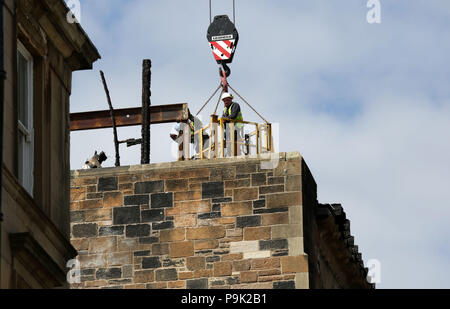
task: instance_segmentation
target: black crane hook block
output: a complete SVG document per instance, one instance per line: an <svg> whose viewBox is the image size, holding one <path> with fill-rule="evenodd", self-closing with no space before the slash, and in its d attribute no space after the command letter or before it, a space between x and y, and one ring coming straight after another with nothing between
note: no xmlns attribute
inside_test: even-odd
<svg viewBox="0 0 450 309"><path fill-rule="evenodd" d="M231 63L238 43L239 37L238 32L233 23L232 23L227 15L219 15L214 17L214 21L210 25L207 32L207 38L213 53L214 57L218 64L224 64Z"/></svg>

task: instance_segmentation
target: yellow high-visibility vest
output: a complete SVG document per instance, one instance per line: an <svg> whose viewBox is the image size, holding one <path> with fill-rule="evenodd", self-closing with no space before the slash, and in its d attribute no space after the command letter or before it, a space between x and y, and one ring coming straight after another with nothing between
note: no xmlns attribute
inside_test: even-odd
<svg viewBox="0 0 450 309"><path fill-rule="evenodd" d="M235 124L236 127L239 128L239 129L243 127L243 122L242 124L243 118L241 111L240 110L236 118L235 119L237 122ZM231 115L231 111L232 107L235 103L234 102L229 106L228 110L226 106L224 109L224 115L232 116Z"/></svg>

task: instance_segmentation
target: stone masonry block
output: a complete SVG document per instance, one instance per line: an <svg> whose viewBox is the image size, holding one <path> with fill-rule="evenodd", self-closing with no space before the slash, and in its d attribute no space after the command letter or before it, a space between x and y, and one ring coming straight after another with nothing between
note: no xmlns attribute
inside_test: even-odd
<svg viewBox="0 0 450 309"><path fill-rule="evenodd" d="M301 225L303 224L302 213L302 206L292 206L294 207L289 207L289 223L292 224L297 224Z"/></svg>
<svg viewBox="0 0 450 309"><path fill-rule="evenodd" d="M169 243L161 244L156 243L152 245L152 249L151 251L153 255L165 255L169 254Z"/></svg>
<svg viewBox="0 0 450 309"><path fill-rule="evenodd" d="M225 181L225 189L230 189L246 187L250 187L251 184L250 179L246 178L244 179L240 179Z"/></svg>
<svg viewBox="0 0 450 309"><path fill-rule="evenodd" d="M86 187L82 187L76 188L72 187L70 191L70 201L77 201L84 200L86 197Z"/></svg>
<svg viewBox="0 0 450 309"><path fill-rule="evenodd" d="M269 269L275 269L280 267L280 258L276 257L270 257L272 258L253 259L251 262L251 268L252 270Z"/></svg>
<svg viewBox="0 0 450 309"><path fill-rule="evenodd" d="M250 260L240 260L238 261L233 261L233 272L239 272L246 271L250 270L251 266L251 264Z"/></svg>
<svg viewBox="0 0 450 309"><path fill-rule="evenodd" d="M266 204L266 203L265 199L260 199L262 200L257 200L253 201L253 207L256 209L260 208L264 208Z"/></svg>
<svg viewBox="0 0 450 309"><path fill-rule="evenodd" d="M189 215L175 216L174 219L174 226L178 228L185 227L193 227L197 225L197 215L191 214Z"/></svg>
<svg viewBox="0 0 450 309"><path fill-rule="evenodd" d="M302 226L299 224L285 224L283 225L277 225L272 227L272 238L274 239L279 238L283 238L302 237L303 235Z"/></svg>
<svg viewBox="0 0 450 309"><path fill-rule="evenodd" d="M152 209L150 210L143 210L141 214L142 216L142 222L157 222L165 220L164 209Z"/></svg>
<svg viewBox="0 0 450 309"><path fill-rule="evenodd" d="M235 170L234 166L230 166L232 167L219 168L215 168L210 170L210 180L213 181L217 181L233 179L235 178Z"/></svg>
<svg viewBox="0 0 450 309"><path fill-rule="evenodd" d="M234 216L251 215L252 213L252 203L251 201L247 201L245 202L241 202L227 203L223 203L221 212L223 217L230 216Z"/></svg>
<svg viewBox="0 0 450 309"><path fill-rule="evenodd" d="M188 257L186 260L186 266L188 270L193 271L203 269L205 269L206 264L205 259L205 257Z"/></svg>
<svg viewBox="0 0 450 309"><path fill-rule="evenodd" d="M261 224L261 217L260 215L256 215L254 216L249 216L237 217L236 220L236 227L239 228L256 226L260 226Z"/></svg>
<svg viewBox="0 0 450 309"><path fill-rule="evenodd" d="M240 282L242 283L246 283L257 282L258 278L258 273L254 271L246 271L240 273Z"/></svg>
<svg viewBox="0 0 450 309"><path fill-rule="evenodd" d="M288 240L286 239L274 239L272 240L263 240L259 241L260 250L271 250L284 249L288 249Z"/></svg>
<svg viewBox="0 0 450 309"><path fill-rule="evenodd" d="M122 192L105 192L104 195L103 202L103 206L106 207L115 207L122 206L123 204L123 196Z"/></svg>
<svg viewBox="0 0 450 309"><path fill-rule="evenodd" d="M214 265L213 272L215 277L227 276L231 276L232 274L232 262L227 262L229 261L225 262L218 262L214 263Z"/></svg>
<svg viewBox="0 0 450 309"><path fill-rule="evenodd" d="M84 238L76 239L72 238L71 241L71 243L76 250L79 251L84 251L88 250L89 246L89 240L88 238Z"/></svg>
<svg viewBox="0 0 450 309"><path fill-rule="evenodd" d="M286 176L286 191L302 191L302 186L301 175L290 175Z"/></svg>
<svg viewBox="0 0 450 309"><path fill-rule="evenodd" d="M122 274L122 272L121 268L101 268L97 270L96 274L96 278L99 279L114 279L121 278Z"/></svg>
<svg viewBox="0 0 450 309"><path fill-rule="evenodd" d="M179 202L180 212L181 215L188 214L195 214L209 212L211 211L211 205L210 200L194 200L196 201L191 201Z"/></svg>
<svg viewBox="0 0 450 309"><path fill-rule="evenodd" d="M111 191L116 191L118 188L118 181L117 177L100 177L98 181L98 192Z"/></svg>
<svg viewBox="0 0 450 309"><path fill-rule="evenodd" d="M79 207L81 210L90 209L102 208L103 206L103 200L101 199L96 199L94 200L84 200L77 203L79 203Z"/></svg>
<svg viewBox="0 0 450 309"><path fill-rule="evenodd" d="M232 198L226 197L222 198L214 198L212 199L212 203L225 203L232 202Z"/></svg>
<svg viewBox="0 0 450 309"><path fill-rule="evenodd" d="M167 192L172 191L170 192L183 191L187 191L188 189L188 179L172 179L170 180L166 180L165 183L165 191Z"/></svg>
<svg viewBox="0 0 450 309"><path fill-rule="evenodd" d="M116 225L138 223L140 222L140 207L138 206L133 206L131 207L121 207L113 208L113 224Z"/></svg>
<svg viewBox="0 0 450 309"><path fill-rule="evenodd" d="M262 221L261 225L266 226L270 226L284 224L288 224L289 222L289 217L288 213L284 213L286 212L282 213L266 214L264 214L262 216Z"/></svg>
<svg viewBox="0 0 450 309"><path fill-rule="evenodd" d="M142 270L140 271L135 271L134 274L134 282L137 283L144 283L153 282L154 280L155 275L154 274L154 270Z"/></svg>
<svg viewBox="0 0 450 309"><path fill-rule="evenodd" d="M259 243L256 239L255 241L249 241L231 242L230 245L230 253L240 253L258 251L259 249Z"/></svg>
<svg viewBox="0 0 450 309"><path fill-rule="evenodd" d="M70 222L72 223L76 223L83 222L85 219L85 212L83 211L71 211L70 214Z"/></svg>
<svg viewBox="0 0 450 309"><path fill-rule="evenodd" d="M270 250L266 250L264 251L259 251L249 252L245 252L243 258L246 259L254 259L267 258L271 256L271 252Z"/></svg>
<svg viewBox="0 0 450 309"><path fill-rule="evenodd" d="M149 203L149 195L147 194L143 195L137 195L125 196L124 199L124 205L136 206L143 205L148 205Z"/></svg>
<svg viewBox="0 0 450 309"><path fill-rule="evenodd" d="M284 184L285 180L285 177L269 177L268 180L268 185Z"/></svg>
<svg viewBox="0 0 450 309"><path fill-rule="evenodd" d="M199 270L195 270L193 273L193 278L211 277L212 277L213 273L212 269L203 269Z"/></svg>
<svg viewBox="0 0 450 309"><path fill-rule="evenodd" d="M180 229L166 230L161 230L160 235L160 241L164 243L165 242L172 242L181 241L185 240L185 228L178 228Z"/></svg>
<svg viewBox="0 0 450 309"><path fill-rule="evenodd" d="M107 262L108 266L121 266L123 265L132 263L132 256L131 252L115 252L113 253L107 253Z"/></svg>
<svg viewBox="0 0 450 309"><path fill-rule="evenodd" d="M114 236L123 235L124 233L124 226L104 226L99 228L99 236Z"/></svg>
<svg viewBox="0 0 450 309"><path fill-rule="evenodd" d="M220 218L221 216L221 212L219 211L217 212L212 212L200 214L198 214L198 219L209 219Z"/></svg>
<svg viewBox="0 0 450 309"><path fill-rule="evenodd" d="M85 222L105 221L113 220L112 219L112 211L113 210L109 209L99 208L101 209L90 209L85 211Z"/></svg>
<svg viewBox="0 0 450 309"><path fill-rule="evenodd" d="M258 199L258 188L256 187L252 188L241 188L233 189L233 200L235 201L239 201L254 200Z"/></svg>
<svg viewBox="0 0 450 309"><path fill-rule="evenodd" d="M244 241L261 240L266 240L271 238L271 227L247 227L245 228L244 229Z"/></svg>
<svg viewBox="0 0 450 309"><path fill-rule="evenodd" d="M259 194L261 195L275 193L284 192L284 185L273 185L269 186L263 186L259 187Z"/></svg>
<svg viewBox="0 0 450 309"><path fill-rule="evenodd" d="M193 277L193 272L187 271L183 272L180 272L178 273L179 279L180 280L192 279Z"/></svg>
<svg viewBox="0 0 450 309"><path fill-rule="evenodd" d="M133 256L137 257L148 256L149 256L151 252L150 250L146 250L142 251L143 250L139 251L134 251Z"/></svg>
<svg viewBox="0 0 450 309"><path fill-rule="evenodd" d="M186 283L185 281L172 281L168 282L168 289L185 289Z"/></svg>
<svg viewBox="0 0 450 309"><path fill-rule="evenodd" d="M296 273L295 276L295 288L298 289L309 289L309 276L308 272L303 272L305 273Z"/></svg>
<svg viewBox="0 0 450 309"><path fill-rule="evenodd" d="M257 169L257 165L255 164L241 164L236 166L236 175L242 174L255 173L256 173Z"/></svg>
<svg viewBox="0 0 450 309"><path fill-rule="evenodd" d="M202 199L215 198L219 198L224 196L224 183L222 182L204 182L206 183L202 183Z"/></svg>
<svg viewBox="0 0 450 309"><path fill-rule="evenodd" d="M94 237L97 236L97 231L98 227L97 224L76 224L78 225L74 225L72 229L72 233L73 237L78 238L90 237Z"/></svg>
<svg viewBox="0 0 450 309"><path fill-rule="evenodd" d="M166 221L162 222L152 223L152 228L153 230L157 230L172 229L174 226L174 222L172 221Z"/></svg>
<svg viewBox="0 0 450 309"><path fill-rule="evenodd" d="M198 200L202 199L202 192L197 190L193 190L189 191L185 191L175 192L174 195L174 201L185 201Z"/></svg>
<svg viewBox="0 0 450 309"><path fill-rule="evenodd" d="M89 252L92 253L98 253L115 252L117 249L117 237L115 236L109 236L111 237L107 237L93 238L89 239Z"/></svg>
<svg viewBox="0 0 450 309"><path fill-rule="evenodd" d="M288 239L289 247L289 254L292 256L296 256L305 254L304 253L304 244L303 246L304 241L303 237L293 237Z"/></svg>
<svg viewBox="0 0 450 309"><path fill-rule="evenodd" d="M257 173L251 175L251 185L254 186L261 186L266 185L267 179L266 173Z"/></svg>
<svg viewBox="0 0 450 309"><path fill-rule="evenodd" d="M288 273L295 273L308 272L308 259L307 255L303 255L299 256L287 256L281 257L281 270L283 274Z"/></svg>
<svg viewBox="0 0 450 309"><path fill-rule="evenodd" d="M279 281L273 282L273 289L295 289L295 281L291 280L289 281Z"/></svg>
<svg viewBox="0 0 450 309"><path fill-rule="evenodd" d="M98 254L94 255L90 254L88 255L79 255L79 260L82 268L88 268L90 267L95 268L104 267L106 264L106 255L104 254Z"/></svg>
<svg viewBox="0 0 450 309"><path fill-rule="evenodd" d="M291 192L287 193L283 193L271 194L266 195L266 203L268 208L277 208L289 206L298 206L302 205L302 199L301 192Z"/></svg>
<svg viewBox="0 0 450 309"><path fill-rule="evenodd" d="M164 192L164 181L160 180L156 181L135 182L134 192L135 194L156 193Z"/></svg>
<svg viewBox="0 0 450 309"><path fill-rule="evenodd" d="M162 208L173 207L173 193L169 192L170 193L160 193L152 194L151 197L151 208L153 209L158 208Z"/></svg>
<svg viewBox="0 0 450 309"><path fill-rule="evenodd" d="M126 228L126 236L127 238L138 237L145 237L150 235L150 225L148 224L141 224L137 225L127 225Z"/></svg>
<svg viewBox="0 0 450 309"><path fill-rule="evenodd" d="M205 239L217 239L225 237L226 232L224 226L203 226L205 227L192 228L188 228L186 232L186 239L192 240Z"/></svg>
<svg viewBox="0 0 450 309"><path fill-rule="evenodd" d="M142 268L145 269L152 269L161 267L161 262L159 257L144 257L142 260Z"/></svg>
<svg viewBox="0 0 450 309"><path fill-rule="evenodd" d="M248 290L246 289L255 290L261 290L265 289L268 290L273 288L273 283L271 282L260 282L256 283L240 284L239 284L231 286L232 289L243 289Z"/></svg>
<svg viewBox="0 0 450 309"><path fill-rule="evenodd" d="M192 241L189 241L185 242L178 242L170 243L170 256L171 258L175 258L193 256L194 254L194 242Z"/></svg>
<svg viewBox="0 0 450 309"><path fill-rule="evenodd" d="M218 248L219 244L219 241L216 239L208 239L206 240L196 240L195 243L195 250L212 249Z"/></svg>
<svg viewBox="0 0 450 309"><path fill-rule="evenodd" d="M195 279L187 280L186 283L186 289L208 289L208 279L206 278L203 278L199 279Z"/></svg>
<svg viewBox="0 0 450 309"><path fill-rule="evenodd" d="M140 237L139 240L139 244L145 245L154 244L159 242L159 238L157 237ZM133 238L132 240L134 240Z"/></svg>
<svg viewBox="0 0 450 309"><path fill-rule="evenodd" d="M168 268L170 269L166 269L156 270L156 281L171 281L178 280L178 276L177 271L175 268Z"/></svg>

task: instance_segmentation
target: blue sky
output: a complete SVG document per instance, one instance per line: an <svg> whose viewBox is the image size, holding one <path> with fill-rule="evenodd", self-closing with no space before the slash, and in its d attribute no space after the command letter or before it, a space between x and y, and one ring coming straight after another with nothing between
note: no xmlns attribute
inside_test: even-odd
<svg viewBox="0 0 450 309"><path fill-rule="evenodd" d="M448 64L450 52L450 2L446 0L381 0L381 24L367 24L367 0L350 0L346 1L320 0L312 1L236 0L237 11L236 24L240 38L231 70L230 83L237 90L269 120L280 125L279 151L299 151L305 158L318 184L319 202L341 202L350 219L352 232L365 260L377 259L381 262L382 276L379 288L449 288L450 266L449 238L450 194L450 68ZM152 105L186 102L196 112L219 84L217 66L209 49L206 36L209 19L208 1L158 0L81 0L81 24L99 50L103 58L94 65L94 70L74 73L71 112L108 109L98 71L105 71L115 108L141 106L141 59L152 58ZM114 165L114 150L111 130L71 133L71 169L78 169L95 150L104 150L109 156L106 166ZM171 125L152 126L152 157L152 162L166 162L171 145L168 136ZM139 164L140 148L121 148L122 165ZM213 15L232 14L232 1L213 1ZM140 137L140 128L119 128L119 139ZM245 119L256 121L258 117L242 104ZM211 104L202 115L206 120L213 109Z"/></svg>

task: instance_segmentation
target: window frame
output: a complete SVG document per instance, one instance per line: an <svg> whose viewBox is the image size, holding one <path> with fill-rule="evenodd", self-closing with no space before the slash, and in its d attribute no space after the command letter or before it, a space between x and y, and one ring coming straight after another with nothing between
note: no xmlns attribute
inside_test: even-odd
<svg viewBox="0 0 450 309"><path fill-rule="evenodd" d="M27 79L27 100L26 104L27 110L27 123L22 123L19 114L17 119L18 137L17 143L18 151L18 177L19 181L29 194L33 197L34 175L34 129L33 116L34 94L34 86L33 82L34 76L34 60L31 54L19 40L17 42L17 54L20 54L26 61L27 73L26 71ZM17 65L17 92L21 91L19 84L19 58L18 56ZM17 99L17 112L19 113L22 102L19 102L19 93ZM21 134L24 139L19 139Z"/></svg>

